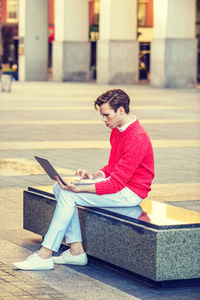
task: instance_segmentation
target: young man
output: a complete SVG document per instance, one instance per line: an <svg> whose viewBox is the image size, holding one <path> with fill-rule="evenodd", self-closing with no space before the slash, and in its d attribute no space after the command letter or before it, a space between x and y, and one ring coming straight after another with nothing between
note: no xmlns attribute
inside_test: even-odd
<svg viewBox="0 0 200 300"><path fill-rule="evenodd" d="M91 172L80 169L76 172L76 175L95 180L95 184L84 186L76 186L67 182L65 186L57 177L57 182L53 188L57 201L56 209L49 229L43 241L41 249L29 257L25 261L13 264L16 268L24 270L39 270L54 269L54 264L70 264L83 265L87 264L87 256L83 248L81 233L78 215L77 205L103 207L120 207L137 206L147 197L154 175L154 159L152 146L148 135L135 116L131 115L129 107L130 103L129 97L122 89L114 89L106 92L98 97L95 102L95 109L100 111L102 119L106 126L112 130L110 137L111 149L108 164L100 170L96 172ZM63 252L59 257L52 257L53 251L58 251L64 236L70 245L70 249Z"/></svg>

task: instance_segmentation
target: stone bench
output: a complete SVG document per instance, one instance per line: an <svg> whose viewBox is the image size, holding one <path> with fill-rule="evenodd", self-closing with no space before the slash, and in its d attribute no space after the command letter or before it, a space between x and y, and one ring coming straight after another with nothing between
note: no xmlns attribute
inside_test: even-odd
<svg viewBox="0 0 200 300"><path fill-rule="evenodd" d="M84 247L88 255L94 258L104 262L132 275L149 282L155 286L164 288L182 286L194 286L200 284L200 259L199 255L200 229L200 213L145 199L140 206L127 208L112 208L107 209L86 207L78 207ZM45 236L52 218L56 204L56 202L51 186L41 187L29 187L27 191L24 191L24 229L28 230L42 236Z"/></svg>

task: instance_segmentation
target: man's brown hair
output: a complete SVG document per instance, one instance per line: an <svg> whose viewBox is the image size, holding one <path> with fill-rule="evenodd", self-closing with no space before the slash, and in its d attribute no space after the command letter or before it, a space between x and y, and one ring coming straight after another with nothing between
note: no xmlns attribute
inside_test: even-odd
<svg viewBox="0 0 200 300"><path fill-rule="evenodd" d="M94 106L96 110L99 110L99 108L102 104L107 103L109 104L112 109L116 112L117 112L118 108L122 106L127 114L130 112L130 108L129 107L130 103L130 99L129 97L123 90L119 89L113 89L107 91L98 97L94 102Z"/></svg>

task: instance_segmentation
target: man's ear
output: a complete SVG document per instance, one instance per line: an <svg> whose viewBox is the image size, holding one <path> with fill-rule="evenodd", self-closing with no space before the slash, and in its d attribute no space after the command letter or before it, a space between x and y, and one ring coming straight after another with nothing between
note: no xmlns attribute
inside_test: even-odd
<svg viewBox="0 0 200 300"><path fill-rule="evenodd" d="M119 114L122 115L125 113L125 110L123 106L122 106L118 108Z"/></svg>

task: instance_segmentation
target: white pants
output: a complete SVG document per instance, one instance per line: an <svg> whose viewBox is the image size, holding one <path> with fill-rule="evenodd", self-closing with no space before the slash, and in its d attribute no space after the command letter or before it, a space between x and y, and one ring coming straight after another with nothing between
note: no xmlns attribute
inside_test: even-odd
<svg viewBox="0 0 200 300"><path fill-rule="evenodd" d="M54 193L57 200L57 203L53 218L48 231L43 241L42 246L57 252L58 251L64 237L65 235L67 243L79 242L82 241L81 231L80 226L77 205L85 206L102 207L123 207L138 206L142 201L142 199L127 187L119 192L114 194L110 194L100 195L89 193L75 193L61 189L60 185L56 183L53 188Z"/></svg>

